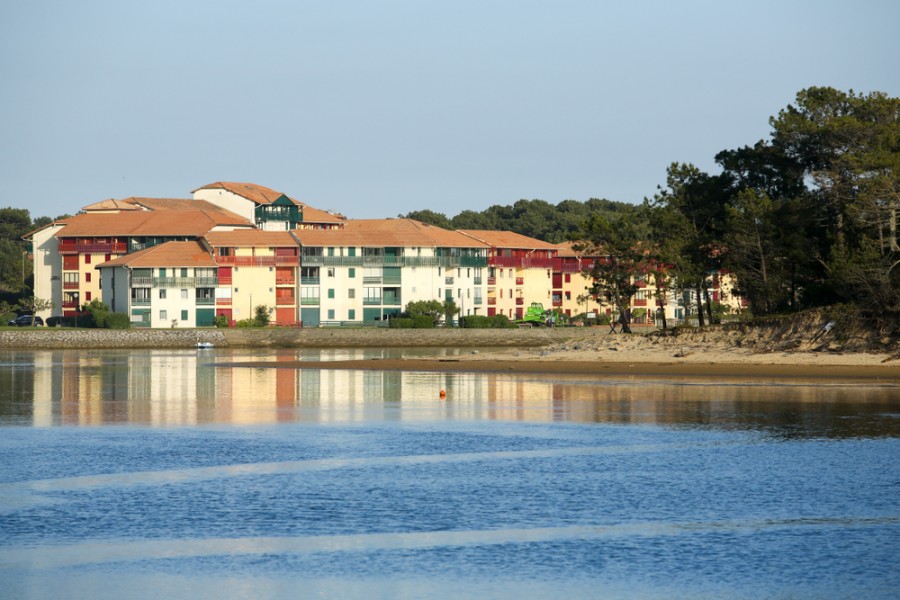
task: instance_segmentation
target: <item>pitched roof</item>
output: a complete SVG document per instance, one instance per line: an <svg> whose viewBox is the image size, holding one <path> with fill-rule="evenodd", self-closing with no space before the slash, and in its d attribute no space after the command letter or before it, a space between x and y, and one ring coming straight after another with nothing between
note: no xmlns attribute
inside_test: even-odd
<svg viewBox="0 0 900 600"><path fill-rule="evenodd" d="M97 265L97 268L102 268L123 266L136 267L216 267L216 262L205 247L201 243L194 241L186 242L169 242L158 245Z"/></svg>
<svg viewBox="0 0 900 600"><path fill-rule="evenodd" d="M207 233L204 237L211 246L216 247L295 247L299 245L296 239L288 231L242 230L234 231L214 231Z"/></svg>
<svg viewBox="0 0 900 600"><path fill-rule="evenodd" d="M441 247L486 248L486 245L459 233L410 219L379 219L375 220L346 220L343 228L326 230L298 230L293 233L304 246L342 246L365 247Z"/></svg>
<svg viewBox="0 0 900 600"><path fill-rule="evenodd" d="M229 182L215 182L197 188L194 192L207 189L222 189L252 201L257 204L270 204L284 196L296 204L302 204L283 193L261 185L251 183Z"/></svg>
<svg viewBox="0 0 900 600"><path fill-rule="evenodd" d="M122 213L85 213L66 219L64 228L55 234L56 237L138 236L192 236L199 237L218 226L251 226L245 219L226 210L195 210L130 211Z"/></svg>
<svg viewBox="0 0 900 600"><path fill-rule="evenodd" d="M556 250L558 246L540 240L509 231L481 230L457 230L462 234L478 240L494 248L541 250Z"/></svg>
<svg viewBox="0 0 900 600"><path fill-rule="evenodd" d="M315 208L306 204L298 202L302 207L304 223L343 223L347 221L346 217L342 215Z"/></svg>
<svg viewBox="0 0 900 600"><path fill-rule="evenodd" d="M199 210L226 213L234 218L241 218L229 211L205 200L139 197L130 197L123 199L110 199L101 201L82 208L86 212L109 211L127 211L150 210L154 211L169 210Z"/></svg>

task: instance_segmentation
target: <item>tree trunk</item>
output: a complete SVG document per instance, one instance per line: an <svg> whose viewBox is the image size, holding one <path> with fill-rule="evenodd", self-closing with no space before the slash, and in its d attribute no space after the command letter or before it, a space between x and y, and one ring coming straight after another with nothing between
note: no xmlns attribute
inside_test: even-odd
<svg viewBox="0 0 900 600"><path fill-rule="evenodd" d="M700 282L695 285L695 289L697 297L697 305L698 309L697 313L698 317L698 324L701 328L705 326L703 311L703 306L701 284Z"/></svg>
<svg viewBox="0 0 900 600"><path fill-rule="evenodd" d="M706 307L707 314L708 318L708 322L711 324L715 324L716 322L713 316L712 309L712 304L710 301L708 288L704 285L704 296Z"/></svg>

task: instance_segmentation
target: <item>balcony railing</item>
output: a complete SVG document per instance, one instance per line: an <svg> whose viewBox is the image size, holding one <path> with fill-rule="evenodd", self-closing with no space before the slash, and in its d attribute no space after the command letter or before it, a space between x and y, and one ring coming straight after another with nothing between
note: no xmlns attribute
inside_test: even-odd
<svg viewBox="0 0 900 600"><path fill-rule="evenodd" d="M80 285L78 281L73 282L71 281L67 281L63 283L63 289L79 289Z"/></svg>
<svg viewBox="0 0 900 600"><path fill-rule="evenodd" d="M480 276L475 276L473 281L474 285L481 285L483 282L483 278Z"/></svg>
<svg viewBox="0 0 900 600"><path fill-rule="evenodd" d="M369 276L367 277L363 277L363 285L381 285L383 278L380 276Z"/></svg>
<svg viewBox="0 0 900 600"><path fill-rule="evenodd" d="M200 306L205 305L205 306L214 305L216 304L216 299L214 298L196 298L196 305Z"/></svg>
<svg viewBox="0 0 900 600"><path fill-rule="evenodd" d="M231 306L232 304L232 299L230 298L216 298L216 305L219 306Z"/></svg>
<svg viewBox="0 0 900 600"><path fill-rule="evenodd" d="M221 266L252 267L285 266L297 266L299 262L298 256L215 256L216 263Z"/></svg>
<svg viewBox="0 0 900 600"><path fill-rule="evenodd" d="M478 306L482 305L482 298L476 296L474 299L474 304Z"/></svg>
<svg viewBox="0 0 900 600"><path fill-rule="evenodd" d="M59 242L58 253L62 255L67 254L125 254L128 250L128 246L125 242L107 243L91 243L69 242L63 240Z"/></svg>
<svg viewBox="0 0 900 600"><path fill-rule="evenodd" d="M412 256L408 257L380 256L360 256L350 257L328 256L318 256L308 255L301 257L301 264L305 266L346 266L350 267L365 266L377 267L382 266L419 267L486 267L489 260L485 257L424 257Z"/></svg>
<svg viewBox="0 0 900 600"><path fill-rule="evenodd" d="M400 297L384 297L383 305L388 306L401 306L401 301Z"/></svg>
<svg viewBox="0 0 900 600"><path fill-rule="evenodd" d="M150 306L152 301L148 298L131 298L131 306Z"/></svg>
<svg viewBox="0 0 900 600"><path fill-rule="evenodd" d="M79 305L77 301L71 300L67 300L69 301L64 300L61 304L63 309L74 309L78 308Z"/></svg>
<svg viewBox="0 0 900 600"><path fill-rule="evenodd" d="M295 304L295 297L291 296L284 296L280 297L276 297L276 306L290 306Z"/></svg>
<svg viewBox="0 0 900 600"><path fill-rule="evenodd" d="M524 298L522 297L517 297L519 298L515 298L515 303L517 306L521 306L524 305Z"/></svg>
<svg viewBox="0 0 900 600"><path fill-rule="evenodd" d="M216 277L132 277L132 287L176 288L210 288L217 287L221 281Z"/></svg>
<svg viewBox="0 0 900 600"><path fill-rule="evenodd" d="M493 306L497 304L497 298L495 297L489 297L488 296L487 303L489 306Z"/></svg>
<svg viewBox="0 0 900 600"><path fill-rule="evenodd" d="M487 285L492 286L496 285L496 277L488 277L487 280Z"/></svg>
<svg viewBox="0 0 900 600"><path fill-rule="evenodd" d="M289 285L294 285L297 279L293 276L289 276L283 275L281 276L276 276L276 285L282 285L280 286Z"/></svg>
<svg viewBox="0 0 900 600"><path fill-rule="evenodd" d="M316 305L320 304L320 297L300 297L300 304L305 306Z"/></svg>
<svg viewBox="0 0 900 600"><path fill-rule="evenodd" d="M313 277L309 276L301 277L301 285L320 285L320 277L318 276Z"/></svg>
<svg viewBox="0 0 900 600"><path fill-rule="evenodd" d="M383 276L383 285L401 285L401 276L395 276L389 275L391 276Z"/></svg>
<svg viewBox="0 0 900 600"><path fill-rule="evenodd" d="M382 297L366 297L362 299L364 305L382 305Z"/></svg>
<svg viewBox="0 0 900 600"><path fill-rule="evenodd" d="M515 285L518 286L522 286L524 283L524 278L522 277L516 277L515 280Z"/></svg>

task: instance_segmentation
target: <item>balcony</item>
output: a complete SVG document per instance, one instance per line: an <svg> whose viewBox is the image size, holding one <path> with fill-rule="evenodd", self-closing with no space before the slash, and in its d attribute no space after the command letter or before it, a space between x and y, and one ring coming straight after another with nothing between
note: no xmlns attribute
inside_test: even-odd
<svg viewBox="0 0 900 600"><path fill-rule="evenodd" d="M476 296L473 301L474 303L474 305L479 306L483 304L482 297L480 297Z"/></svg>
<svg viewBox="0 0 900 600"><path fill-rule="evenodd" d="M488 277L487 280L487 285L491 286L495 286L496 284L496 277Z"/></svg>
<svg viewBox="0 0 900 600"><path fill-rule="evenodd" d="M320 304L320 297L300 297L300 304L303 306L312 306Z"/></svg>
<svg viewBox="0 0 900 600"><path fill-rule="evenodd" d="M213 288L218 286L220 282L217 277L132 277L132 287L176 288L196 288L200 287L209 288Z"/></svg>
<svg viewBox="0 0 900 600"><path fill-rule="evenodd" d="M231 306L232 304L232 299L230 298L216 298L216 302L215 302L217 306Z"/></svg>
<svg viewBox="0 0 900 600"><path fill-rule="evenodd" d="M515 284L516 286L520 286L524 285L524 278L522 277L516 277L515 280Z"/></svg>
<svg viewBox="0 0 900 600"><path fill-rule="evenodd" d="M524 304L524 298L522 297L517 297L516 299L515 297L515 302L516 306L523 306Z"/></svg>
<svg viewBox="0 0 900 600"><path fill-rule="evenodd" d="M451 286L454 285L454 277L445 277L445 285Z"/></svg>
<svg viewBox="0 0 900 600"><path fill-rule="evenodd" d="M74 242L66 240L61 240L58 246L58 252L60 255L75 254L126 254L128 250L127 244L123 242L99 243L92 243Z"/></svg>
<svg viewBox="0 0 900 600"><path fill-rule="evenodd" d="M216 304L216 298L196 298L196 305L201 306L211 306Z"/></svg>
<svg viewBox="0 0 900 600"><path fill-rule="evenodd" d="M131 306L150 306L152 301L148 298L131 298Z"/></svg>
<svg viewBox="0 0 900 600"><path fill-rule="evenodd" d="M497 303L497 298L495 297L488 297L487 302L488 305L491 306L495 306Z"/></svg>
<svg viewBox="0 0 900 600"><path fill-rule="evenodd" d="M363 277L363 285L382 285L382 276L369 276L367 277Z"/></svg>
<svg viewBox="0 0 900 600"><path fill-rule="evenodd" d="M364 305L382 305L382 297L366 297L362 299Z"/></svg>
<svg viewBox="0 0 900 600"><path fill-rule="evenodd" d="M473 281L474 285L482 285L483 281L483 278L480 276L475 276Z"/></svg>
<svg viewBox="0 0 900 600"><path fill-rule="evenodd" d="M67 281L63 283L63 289L79 289L80 286L78 281Z"/></svg>
<svg viewBox="0 0 900 600"><path fill-rule="evenodd" d="M633 303L632 301L633 306L638 307L643 307L647 306L647 300L645 299L633 299Z"/></svg>
<svg viewBox="0 0 900 600"><path fill-rule="evenodd" d="M289 266L299 266L299 260L297 256L220 256L215 256L216 263L221 266L250 267Z"/></svg>
<svg viewBox="0 0 900 600"><path fill-rule="evenodd" d="M79 306L78 301L72 300L66 300L62 301L62 308L65 309L77 309Z"/></svg>
<svg viewBox="0 0 900 600"><path fill-rule="evenodd" d="M281 286L288 286L288 285L292 286L296 284L296 279L293 275L289 276L285 275L276 275L276 285Z"/></svg>
<svg viewBox="0 0 900 600"><path fill-rule="evenodd" d="M276 297L276 306L293 306L295 303L295 296L283 296L281 297Z"/></svg>
<svg viewBox="0 0 900 600"><path fill-rule="evenodd" d="M301 279L301 285L320 285L320 276L302 276Z"/></svg>

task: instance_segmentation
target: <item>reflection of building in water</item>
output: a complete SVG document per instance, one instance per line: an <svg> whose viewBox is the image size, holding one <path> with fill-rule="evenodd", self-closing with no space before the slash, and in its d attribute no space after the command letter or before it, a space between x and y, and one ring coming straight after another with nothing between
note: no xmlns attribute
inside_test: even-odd
<svg viewBox="0 0 900 600"><path fill-rule="evenodd" d="M371 422L384 421L501 420L636 424L736 424L763 427L791 427L801 431L824 427L842 415L896 413L895 386L866 386L819 382L783 384L692 380L654 381L636 376L593 380L579 376L549 378L498 373L460 373L316 370L263 367L228 367L227 362L247 360L247 354L221 349L209 353L189 350L123 351L47 351L5 354L12 367L0 371L0 417L40 426L127 423L171 426L209 423L266 424L281 422ZM273 363L304 360L368 360L374 355L372 350L285 350L253 353L253 359ZM848 430L867 426L857 418L840 421Z"/></svg>

